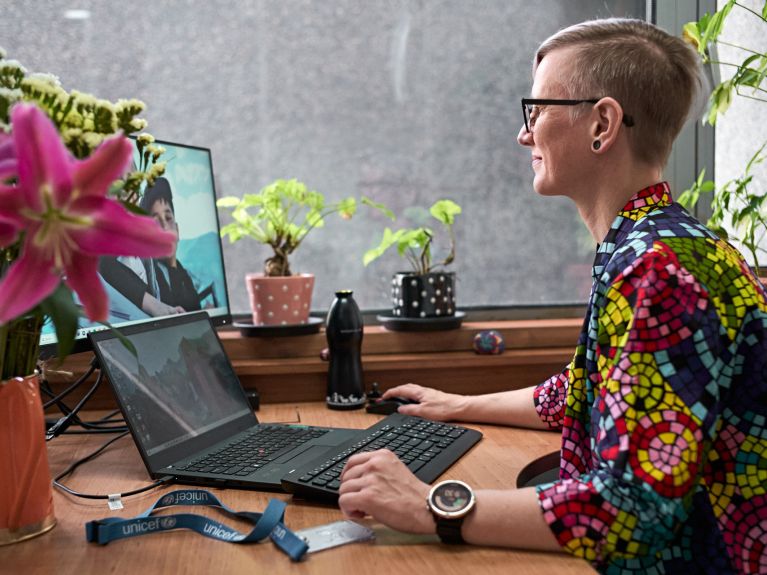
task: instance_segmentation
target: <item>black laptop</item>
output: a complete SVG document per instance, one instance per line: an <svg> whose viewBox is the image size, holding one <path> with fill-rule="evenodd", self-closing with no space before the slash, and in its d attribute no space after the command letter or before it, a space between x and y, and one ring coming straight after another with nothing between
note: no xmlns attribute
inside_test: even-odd
<svg viewBox="0 0 767 575"><path fill-rule="evenodd" d="M89 334L102 371L107 375L121 410L149 473L154 478L172 476L179 483L275 490L281 490L281 478L288 472L321 456L329 450L354 438L361 430L313 427L301 425L259 423L250 406L240 383L207 314L201 312L168 317L123 328L119 331L135 348L135 355L113 332L106 330Z"/></svg>

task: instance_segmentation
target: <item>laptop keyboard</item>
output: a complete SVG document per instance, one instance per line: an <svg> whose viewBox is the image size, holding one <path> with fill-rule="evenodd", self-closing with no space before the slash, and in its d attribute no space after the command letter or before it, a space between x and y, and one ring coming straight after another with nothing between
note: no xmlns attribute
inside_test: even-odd
<svg viewBox="0 0 767 575"><path fill-rule="evenodd" d="M292 471L281 482L287 491L308 496L337 497L340 484L340 475L349 457L353 455L385 448L394 452L419 479L428 483L433 481L481 439L482 435L477 431L455 425L399 414L392 414L367 430L364 436L339 447L335 455L324 457Z"/></svg>
<svg viewBox="0 0 767 575"><path fill-rule="evenodd" d="M277 426L261 425L237 440L224 446L219 450L204 457L175 468L180 471L189 471L239 477L247 476L279 457L285 452L289 451L302 444L323 435L329 431L328 429L310 427L281 425Z"/></svg>

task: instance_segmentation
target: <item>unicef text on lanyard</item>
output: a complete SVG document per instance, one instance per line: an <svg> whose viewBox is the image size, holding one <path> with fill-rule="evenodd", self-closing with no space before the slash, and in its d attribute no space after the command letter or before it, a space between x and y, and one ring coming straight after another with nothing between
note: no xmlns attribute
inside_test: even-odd
<svg viewBox="0 0 767 575"><path fill-rule="evenodd" d="M274 543L294 561L299 561L307 550L308 544L284 525L283 521L286 503L275 499L271 499L264 513L242 512L235 512L219 501L216 496L205 490L176 490L163 496L151 507L139 515L132 519L114 518L106 518L86 523L86 540L104 545L114 540L176 529L189 529L208 537L233 543L245 543L258 542L269 536ZM188 513L170 515L152 516L154 510L180 505L192 505L217 507L230 515L253 523L254 527L249 533L243 534L215 520L199 515Z"/></svg>

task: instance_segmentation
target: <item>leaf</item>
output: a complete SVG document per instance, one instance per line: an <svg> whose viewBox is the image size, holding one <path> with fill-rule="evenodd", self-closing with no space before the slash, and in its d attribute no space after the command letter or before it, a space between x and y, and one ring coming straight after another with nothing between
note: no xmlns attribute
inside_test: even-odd
<svg viewBox="0 0 767 575"><path fill-rule="evenodd" d="M397 220L392 210L388 209L384 204L375 202L369 198L362 196L361 201L363 204L378 210L384 214L387 217L393 221Z"/></svg>
<svg viewBox="0 0 767 575"><path fill-rule="evenodd" d="M341 201L338 205L338 209L340 216L344 219L351 219L355 214L357 210L357 203L355 198L350 197Z"/></svg>
<svg viewBox="0 0 767 575"><path fill-rule="evenodd" d="M240 203L240 198L233 196L227 196L219 199L216 202L217 207L221 207L232 208L236 206Z"/></svg>
<svg viewBox="0 0 767 575"><path fill-rule="evenodd" d="M462 210L460 206L454 202L448 199L438 201L431 206L430 212L433 217L444 224L449 226L453 224L456 216L462 212Z"/></svg>
<svg viewBox="0 0 767 575"><path fill-rule="evenodd" d="M117 329L108 322L99 322L103 325L109 329L110 331L134 357L138 357L137 350L132 342Z"/></svg>
<svg viewBox="0 0 767 575"><path fill-rule="evenodd" d="M717 115L725 113L729 107L732 99L732 92L734 88L732 80L723 82L715 87L709 99L709 110L707 118L708 124L715 125Z"/></svg>
<svg viewBox="0 0 767 575"><path fill-rule="evenodd" d="M54 292L40 303L43 313L50 318L54 325L58 342L58 347L57 351L59 359L62 360L72 351L80 315L79 309L74 300L72 292L64 283L60 283Z"/></svg>
<svg viewBox="0 0 767 575"><path fill-rule="evenodd" d="M423 250L431 242L432 232L427 228L419 228L411 230L399 230L402 232L397 242L399 255L404 255L407 250L411 249L415 251Z"/></svg>
<svg viewBox="0 0 767 575"><path fill-rule="evenodd" d="M683 25L683 39L694 47L702 56L706 50L702 43L701 27L699 21L692 21Z"/></svg>
<svg viewBox="0 0 767 575"><path fill-rule="evenodd" d="M382 239L378 246L367 251L363 257L363 264L366 266L373 261L385 253L390 247L398 242L405 230L399 230L393 233L390 228L386 227L384 230Z"/></svg>

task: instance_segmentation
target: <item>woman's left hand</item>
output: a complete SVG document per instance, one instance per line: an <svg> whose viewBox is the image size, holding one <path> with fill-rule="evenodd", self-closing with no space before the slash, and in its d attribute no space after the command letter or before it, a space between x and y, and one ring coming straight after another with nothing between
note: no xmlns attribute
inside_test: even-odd
<svg viewBox="0 0 767 575"><path fill-rule="evenodd" d="M400 531L415 533L436 533L435 522L426 502L430 487L416 478L408 468L390 450L381 450L354 455L348 461L341 476L339 506L345 515L353 519L358 519L368 515L387 526Z"/></svg>

